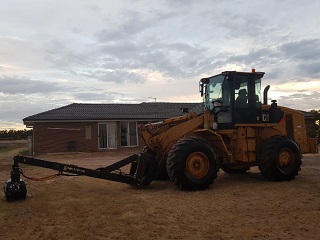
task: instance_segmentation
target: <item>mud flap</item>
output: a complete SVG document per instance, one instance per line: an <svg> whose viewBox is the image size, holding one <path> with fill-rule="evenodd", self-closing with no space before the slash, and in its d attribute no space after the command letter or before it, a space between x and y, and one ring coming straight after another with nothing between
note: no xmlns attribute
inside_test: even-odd
<svg viewBox="0 0 320 240"><path fill-rule="evenodd" d="M136 183L141 186L146 186L150 184L156 177L157 175L158 163L156 159L150 154L146 153L140 153L139 156L137 163L136 170L135 179L136 177ZM132 168L130 172L134 170Z"/></svg>

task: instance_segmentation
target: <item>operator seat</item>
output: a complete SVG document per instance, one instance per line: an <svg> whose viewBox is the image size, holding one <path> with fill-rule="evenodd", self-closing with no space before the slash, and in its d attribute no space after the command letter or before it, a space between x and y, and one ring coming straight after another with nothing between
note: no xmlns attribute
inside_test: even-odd
<svg viewBox="0 0 320 240"><path fill-rule="evenodd" d="M235 101L235 107L238 108L246 108L247 106L247 99L248 101L247 94L247 90L245 89L240 89L238 93L238 96L236 100Z"/></svg>

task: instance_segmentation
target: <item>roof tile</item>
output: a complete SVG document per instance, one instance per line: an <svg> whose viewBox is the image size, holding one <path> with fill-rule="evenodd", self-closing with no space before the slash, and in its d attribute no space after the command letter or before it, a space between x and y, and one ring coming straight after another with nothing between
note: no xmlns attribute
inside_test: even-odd
<svg viewBox="0 0 320 240"><path fill-rule="evenodd" d="M128 119L163 119L181 115L183 114L181 108L195 109L198 113L202 108L202 103L180 103L158 102L156 103L125 104L91 104L75 103L65 106L40 113L27 117L23 119L24 122L43 121L50 121L55 120L59 121L68 120L105 120Z"/></svg>

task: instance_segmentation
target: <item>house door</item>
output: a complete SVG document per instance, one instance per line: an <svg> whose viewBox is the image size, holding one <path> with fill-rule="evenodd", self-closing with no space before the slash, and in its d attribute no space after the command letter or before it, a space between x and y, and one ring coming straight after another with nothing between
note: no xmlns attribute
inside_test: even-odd
<svg viewBox="0 0 320 240"><path fill-rule="evenodd" d="M116 123L99 123L98 125L99 135L98 133L99 143L99 149L116 149L117 144L116 143Z"/></svg>

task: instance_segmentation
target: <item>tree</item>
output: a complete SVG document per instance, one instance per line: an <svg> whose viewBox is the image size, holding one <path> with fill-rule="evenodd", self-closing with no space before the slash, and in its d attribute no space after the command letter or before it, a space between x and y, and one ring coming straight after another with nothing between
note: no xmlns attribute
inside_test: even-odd
<svg viewBox="0 0 320 240"><path fill-rule="evenodd" d="M29 136L32 136L33 134L33 130L29 130L23 129L25 130L1 130L0 133L0 140L16 140L25 139Z"/></svg>

